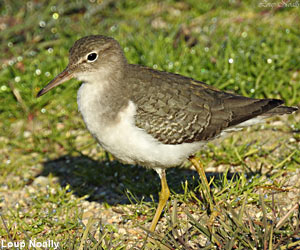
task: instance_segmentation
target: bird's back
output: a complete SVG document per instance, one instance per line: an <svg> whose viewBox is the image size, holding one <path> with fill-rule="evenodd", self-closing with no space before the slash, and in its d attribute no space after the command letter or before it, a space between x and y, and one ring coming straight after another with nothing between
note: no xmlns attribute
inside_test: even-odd
<svg viewBox="0 0 300 250"><path fill-rule="evenodd" d="M129 65L130 68L128 78L128 82L131 86L130 98L137 106L136 121L136 125L144 130L160 141L165 144L175 144L188 143L212 139L220 134L224 130L238 125L250 119L257 117L268 117L274 115L279 115L293 112L298 108L282 106L283 101L275 99L254 99L221 91L202 82L190 78L175 74L155 70L137 65Z"/></svg>

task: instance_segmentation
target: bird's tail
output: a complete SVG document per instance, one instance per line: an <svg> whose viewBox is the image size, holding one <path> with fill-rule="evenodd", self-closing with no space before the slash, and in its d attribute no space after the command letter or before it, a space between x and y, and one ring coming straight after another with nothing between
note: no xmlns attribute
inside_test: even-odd
<svg viewBox="0 0 300 250"><path fill-rule="evenodd" d="M283 106L279 106L270 110L265 113L262 114L262 116L268 117L276 115L278 115L291 114L298 110L298 107L292 106L294 107Z"/></svg>
<svg viewBox="0 0 300 250"><path fill-rule="evenodd" d="M239 123L232 128L233 127L229 127L229 129L226 129L226 132L229 132L238 130L244 128L242 127L250 126L261 123L266 119L272 116L288 114L291 114L298 110L298 107L290 107L281 105L269 110L266 112L247 120L241 123ZM271 102L275 102L276 105L276 101L281 101L279 100L270 100Z"/></svg>

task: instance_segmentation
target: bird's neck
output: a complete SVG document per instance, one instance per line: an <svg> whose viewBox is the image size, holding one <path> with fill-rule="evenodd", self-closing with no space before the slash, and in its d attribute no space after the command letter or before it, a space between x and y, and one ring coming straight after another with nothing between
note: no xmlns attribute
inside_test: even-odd
<svg viewBox="0 0 300 250"><path fill-rule="evenodd" d="M126 84L124 84L124 74L119 71L117 73L101 71L99 71L95 74L91 74L87 76L77 78L84 81L78 92L77 101L79 109L88 127L93 124L98 124L109 125L109 123L114 122L118 117L118 112L127 106L129 101L126 88Z"/></svg>

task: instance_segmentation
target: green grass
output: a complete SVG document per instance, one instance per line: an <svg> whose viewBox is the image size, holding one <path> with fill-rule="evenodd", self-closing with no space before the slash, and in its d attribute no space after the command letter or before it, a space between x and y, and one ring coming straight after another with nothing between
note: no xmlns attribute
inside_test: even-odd
<svg viewBox="0 0 300 250"><path fill-rule="evenodd" d="M262 127L255 127L248 131L235 133L232 137L212 142L198 154L206 168L206 172L211 181L213 195L219 214L213 224L209 226L207 211L208 204L202 192L202 185L194 171L186 169L172 169L167 172L167 178L173 194L156 233L147 237L144 228L148 228L157 204L157 194L160 190L159 179L154 172L139 167L120 164L102 150L88 133L77 110L76 92L80 84L73 80L51 91L41 98L36 99L36 93L68 64L68 52L74 41L85 35L100 34L111 36L119 41L129 62L147 66L192 77L225 90L256 98L281 98L289 105L300 105L300 88L299 7L272 8L262 6L260 1L203 1L201 5L197 0L180 1L86 1L60 1L54 0L47 4L43 1L0 1L0 54L0 127L0 238L10 242L35 238L41 241L51 239L58 241L61 249L124 249L131 244L138 249L197 249L201 247L225 249L293 249L299 245L299 171L300 157L299 142L300 114L271 120L276 124L268 123ZM87 210L93 205L100 211L91 215ZM120 217L110 222L111 215Z"/></svg>

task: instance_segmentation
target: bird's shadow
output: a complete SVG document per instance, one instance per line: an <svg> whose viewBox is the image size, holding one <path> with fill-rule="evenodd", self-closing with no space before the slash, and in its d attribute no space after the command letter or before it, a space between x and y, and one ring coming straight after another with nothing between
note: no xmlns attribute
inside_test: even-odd
<svg viewBox="0 0 300 250"><path fill-rule="evenodd" d="M38 176L47 176L51 173L54 176L58 177L59 182L62 187L68 185L75 195L81 197L87 195L89 201L95 201L100 203L105 202L110 205L123 204L129 204L134 200L138 200L151 201L153 196L156 201L160 190L160 180L155 171L138 166L128 165L122 164L116 161L104 160L100 161L96 161L89 157L85 156L72 156L66 155L57 159L48 161L44 163L44 167L42 171ZM175 168L167 170L167 178L170 189L176 193L184 193L183 185L187 179L188 188L192 190L199 185L199 178L197 172L191 169ZM222 178L223 173L206 172L207 178L215 177L215 181ZM233 178L233 174L227 173L227 179Z"/></svg>

